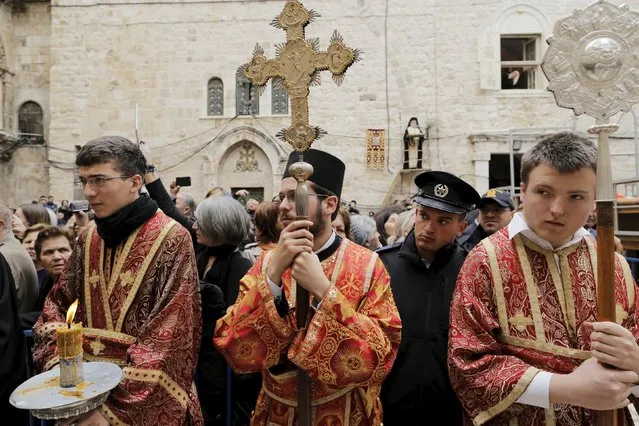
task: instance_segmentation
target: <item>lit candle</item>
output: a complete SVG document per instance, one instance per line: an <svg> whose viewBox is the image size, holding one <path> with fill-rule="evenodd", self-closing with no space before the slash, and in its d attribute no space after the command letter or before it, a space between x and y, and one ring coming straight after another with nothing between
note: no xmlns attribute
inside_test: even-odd
<svg viewBox="0 0 639 426"><path fill-rule="evenodd" d="M60 383L61 387L72 387L83 381L83 374L82 363L83 359L82 340L82 324L72 323L77 309L78 299L68 309L66 319L67 326L60 327L56 330L57 336L57 345L59 354L60 366Z"/></svg>

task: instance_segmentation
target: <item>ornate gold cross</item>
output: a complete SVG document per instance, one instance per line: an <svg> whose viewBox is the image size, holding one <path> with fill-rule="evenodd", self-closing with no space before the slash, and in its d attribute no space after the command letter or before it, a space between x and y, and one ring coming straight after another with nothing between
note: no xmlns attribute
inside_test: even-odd
<svg viewBox="0 0 639 426"><path fill-rule="evenodd" d="M526 330L526 328L534 323L531 318L524 315L522 311L518 311L516 315L510 318L509 321L518 331L522 332Z"/></svg>
<svg viewBox="0 0 639 426"><path fill-rule="evenodd" d="M104 344L103 345L100 339L101 338L96 338L93 342L89 343L92 350L93 355L96 356L100 355L102 351L106 348Z"/></svg>
<svg viewBox="0 0 639 426"><path fill-rule="evenodd" d="M100 277L97 271L95 270L94 269L91 273L89 280L89 282L94 289L95 289L97 285L100 281Z"/></svg>
<svg viewBox="0 0 639 426"><path fill-rule="evenodd" d="M128 269L125 273L121 273L120 276L121 284L119 284L123 287L132 286L135 280L135 278Z"/></svg>
<svg viewBox="0 0 639 426"><path fill-rule="evenodd" d="M242 66L238 72L240 76L249 80L262 91L269 79L278 77L282 79L274 80L274 84L283 84L288 91L291 103L292 115L292 125L276 134L279 138L291 144L296 151L305 153L310 147L312 142L326 133L318 127L310 127L309 122L308 97L310 85L320 85L320 71L329 70L336 84L340 85L349 66L358 60L360 55L359 50L349 48L344 44L342 36L335 30L327 51L319 51L319 38L305 40L305 27L315 18L320 16L315 11L306 9L298 0L288 0L281 14L274 19L271 25L286 31L287 43L276 45L276 59L267 59L261 46L257 43L251 62Z"/></svg>

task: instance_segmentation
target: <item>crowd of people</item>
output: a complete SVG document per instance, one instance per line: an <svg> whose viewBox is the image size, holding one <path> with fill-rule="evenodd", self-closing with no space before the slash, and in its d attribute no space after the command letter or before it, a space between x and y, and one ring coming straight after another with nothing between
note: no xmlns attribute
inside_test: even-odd
<svg viewBox="0 0 639 426"><path fill-rule="evenodd" d="M111 361L123 367L124 378L100 408L61 423L67 425L245 425L289 425L298 422L297 370L304 371L310 379L313 424L389 425L480 424L560 425L595 424L597 412L637 403L639 375L639 290L622 255L616 261L618 323L598 322L596 304L595 148L589 140L568 132L547 137L523 156L521 198L516 206L508 192L493 188L482 195L462 179L443 171L422 172L415 178L418 194L389 204L373 214L361 214L354 199L347 203L340 200L346 165L330 154L312 148L303 157L315 170L309 181L309 218L297 218L295 202L296 180L286 172L275 198L258 201L243 189L234 193L215 186L199 202L173 181L165 188L147 142L136 145L121 137L102 137L86 143L77 155L78 176L91 211L63 200L58 207L51 196L12 209L0 203L0 309L6 317L0 328L2 410L24 425L26 414L7 405L10 392L26 378L25 363L32 362L36 372L48 371L58 363L55 326L64 323L70 303L80 300L75 322L83 322L85 361ZM310 314L304 326L296 324L298 286L309 292ZM33 328L34 342L27 352L21 330Z"/></svg>

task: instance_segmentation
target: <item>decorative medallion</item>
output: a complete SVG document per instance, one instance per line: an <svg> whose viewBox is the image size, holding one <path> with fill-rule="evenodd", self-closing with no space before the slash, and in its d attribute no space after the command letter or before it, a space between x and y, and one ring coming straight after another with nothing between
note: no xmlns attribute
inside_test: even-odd
<svg viewBox="0 0 639 426"><path fill-rule="evenodd" d="M541 64L543 70L550 83L547 89L553 92L559 106L573 109L576 115L586 114L603 122L620 111L629 111L632 105L639 102L639 34L636 30L639 23L639 13L630 11L627 5L617 6L604 1L599 1L583 9L576 9L572 15L557 22L554 28L554 33L548 40L549 47Z"/></svg>

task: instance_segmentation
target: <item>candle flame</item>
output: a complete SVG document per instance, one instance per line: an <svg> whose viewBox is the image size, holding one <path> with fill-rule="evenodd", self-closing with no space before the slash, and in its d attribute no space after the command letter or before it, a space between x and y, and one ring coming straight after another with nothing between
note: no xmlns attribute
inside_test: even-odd
<svg viewBox="0 0 639 426"><path fill-rule="evenodd" d="M69 326L71 324L75 316L78 305L78 301L76 298L76 301L72 303L67 312L66 318L66 322Z"/></svg>

